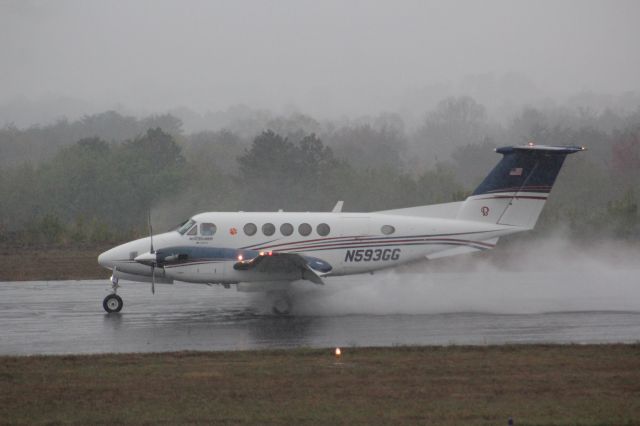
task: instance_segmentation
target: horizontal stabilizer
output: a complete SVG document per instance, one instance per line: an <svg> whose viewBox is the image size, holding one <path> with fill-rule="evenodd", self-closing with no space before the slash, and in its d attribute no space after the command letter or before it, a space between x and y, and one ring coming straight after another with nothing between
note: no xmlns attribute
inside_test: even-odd
<svg viewBox="0 0 640 426"><path fill-rule="evenodd" d="M485 248L480 248L480 245L473 246L469 245L461 246L442 251L436 252L425 257L429 260L432 260L440 258L475 252L479 251L490 250L497 244L498 239L497 237L492 239L486 240L481 242Z"/></svg>

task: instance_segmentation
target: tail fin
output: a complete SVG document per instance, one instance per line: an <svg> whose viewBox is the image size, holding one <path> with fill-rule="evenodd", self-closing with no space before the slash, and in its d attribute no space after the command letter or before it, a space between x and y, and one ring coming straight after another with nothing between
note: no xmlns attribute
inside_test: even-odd
<svg viewBox="0 0 640 426"><path fill-rule="evenodd" d="M458 219L510 225L529 229L533 228L542 210L558 174L567 155L573 153L584 150L584 147L570 146L547 146L530 144L525 146L516 146L497 148L496 152L504 155L501 160L472 194L463 202L457 215Z"/></svg>

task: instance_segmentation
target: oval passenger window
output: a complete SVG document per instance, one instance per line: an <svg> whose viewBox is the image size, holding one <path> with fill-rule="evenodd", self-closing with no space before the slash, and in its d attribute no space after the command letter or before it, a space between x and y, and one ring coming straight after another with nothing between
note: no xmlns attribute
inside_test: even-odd
<svg viewBox="0 0 640 426"><path fill-rule="evenodd" d="M253 236L257 231L257 226L253 223L248 223L244 225L243 229L245 234L249 236Z"/></svg>
<svg viewBox="0 0 640 426"><path fill-rule="evenodd" d="M301 223L298 228L298 232L303 236L308 236L312 231L312 226L307 223Z"/></svg>
<svg viewBox="0 0 640 426"><path fill-rule="evenodd" d="M293 233L294 229L292 225L289 223L285 223L280 226L280 231L283 236L289 236Z"/></svg>
<svg viewBox="0 0 640 426"><path fill-rule="evenodd" d="M393 226L389 225L384 225L383 227L382 225L381 231L383 234L388 235L392 234L395 232L395 228Z"/></svg>
<svg viewBox="0 0 640 426"><path fill-rule="evenodd" d="M270 236L274 234L275 232L275 226L271 223L264 223L262 227L262 231L265 236Z"/></svg>
<svg viewBox="0 0 640 426"><path fill-rule="evenodd" d="M330 229L329 225L325 223L322 223L318 225L316 229L317 233L321 236L325 236L329 234L330 233Z"/></svg>

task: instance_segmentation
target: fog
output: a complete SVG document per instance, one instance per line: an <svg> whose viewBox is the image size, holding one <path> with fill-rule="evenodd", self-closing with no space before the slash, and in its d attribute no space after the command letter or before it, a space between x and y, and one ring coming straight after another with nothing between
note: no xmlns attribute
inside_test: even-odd
<svg viewBox="0 0 640 426"><path fill-rule="evenodd" d="M637 24L640 8L638 1L439 1L368 2L364 1L173 1L141 0L124 2L7 0L0 3L0 51L3 55L0 83L0 121L23 126L113 109L138 115L188 108L200 114L225 110L238 104L281 112L301 111L319 118L374 114L390 110L417 117L446 95L469 94L496 114L508 114L510 105L527 103L570 102L575 94L619 95L640 90L640 28ZM606 104L607 96L598 98Z"/></svg>
<svg viewBox="0 0 640 426"><path fill-rule="evenodd" d="M325 286L313 288L309 283L298 283L293 297L296 314L326 316L360 314L386 315L401 314L483 313L500 314L535 314L557 312L616 311L640 311L640 268L637 263L640 253L639 248L621 243L605 243L585 248L560 237L532 241L512 248L512 254L505 259L505 251L498 250L483 258L461 256L440 264L424 262L407 269L383 271L370 275L329 278Z"/></svg>
<svg viewBox="0 0 640 426"><path fill-rule="evenodd" d="M169 228L199 211L329 211L337 200L345 200L345 211L372 211L461 200L473 190L496 162L495 147L534 141L541 144L586 145L590 150L569 158L535 232L549 236L503 261L506 251L494 252L493 261L467 259L449 269L426 265L361 277L331 280L324 289L305 288L301 291L319 293L298 305L302 313L400 313L464 311L541 312L551 309L638 309L633 280L615 266L619 259L637 259L640 234L640 50L639 3L635 1L403 1L399 2L331 1L148 1L110 2L71 0L52 2L0 1L0 230L0 243L23 245L108 244L134 239L147 232L146 218L151 209L155 229ZM564 239L557 236L560 226L570 230ZM525 264L529 270L510 273Z"/></svg>

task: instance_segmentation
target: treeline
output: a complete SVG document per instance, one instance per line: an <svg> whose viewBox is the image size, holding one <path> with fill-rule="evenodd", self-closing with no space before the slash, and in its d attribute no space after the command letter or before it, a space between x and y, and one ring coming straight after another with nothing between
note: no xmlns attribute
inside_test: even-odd
<svg viewBox="0 0 640 426"><path fill-rule="evenodd" d="M399 115L389 114L346 122L321 122L300 114L264 120L264 113L258 117L264 129L252 137L229 129L184 134L180 120L170 115L137 119L110 112L73 122L20 130L10 126L0 130L0 240L7 244L32 244L78 242L94 243L127 239L147 234L147 213L150 209L156 231L169 228L199 211L274 210L330 210L337 200L345 200L346 211L370 211L464 199L500 158L492 150L497 146L534 141L538 143L584 145L590 150L569 158L541 220L538 232L555 232L559 228L573 238L611 237L637 240L640 235L640 221L637 204L640 181L640 110L624 113L605 111L597 114L582 110L525 108L506 125L491 121L483 107L468 97L444 99L417 127L408 130ZM242 118L249 129L258 127L245 113ZM63 129L70 129L68 139L62 138Z"/></svg>
<svg viewBox="0 0 640 426"><path fill-rule="evenodd" d="M109 142L120 142L134 138L145 133L147 129L161 127L165 132L178 136L182 131L182 124L179 119L169 114L149 116L141 119L120 114L114 111L108 111L103 113L84 117L74 122L62 119L51 125L43 126L36 125L25 129L20 129L11 124L0 129L0 169L10 167L27 162L34 164L50 160L62 147L67 146L85 138L96 137Z"/></svg>

